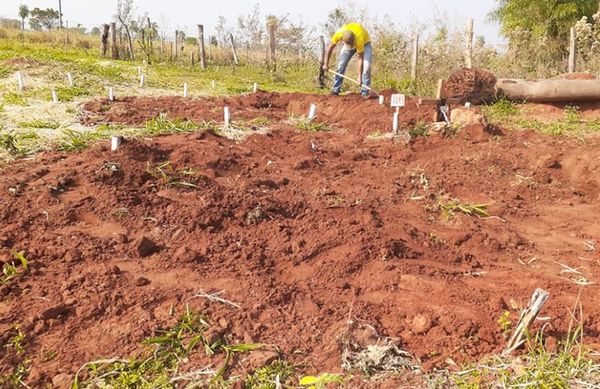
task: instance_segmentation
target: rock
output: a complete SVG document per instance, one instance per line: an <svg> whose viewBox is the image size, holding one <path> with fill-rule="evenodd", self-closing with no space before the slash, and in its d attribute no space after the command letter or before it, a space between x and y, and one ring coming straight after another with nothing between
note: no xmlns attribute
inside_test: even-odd
<svg viewBox="0 0 600 389"><path fill-rule="evenodd" d="M65 300L64 304L69 307L73 307L73 306L77 305L77 300L74 298L70 298L66 300Z"/></svg>
<svg viewBox="0 0 600 389"><path fill-rule="evenodd" d="M450 121L453 125L461 128L467 126L474 125L478 124L484 126L482 127L487 127L488 123L484 115L483 115L475 109L457 108L451 111L450 117Z"/></svg>
<svg viewBox="0 0 600 389"><path fill-rule="evenodd" d="M145 236L140 236L135 242L134 246L137 253L139 257L146 257L158 252L160 248L157 243Z"/></svg>
<svg viewBox="0 0 600 389"><path fill-rule="evenodd" d="M59 374L52 378L52 384L54 388L59 389L67 389L71 388L72 381L72 377L70 375L62 373L63 374Z"/></svg>
<svg viewBox="0 0 600 389"><path fill-rule="evenodd" d="M143 277L139 277L135 282L136 286L141 287L149 285L151 283L148 279Z"/></svg>
<svg viewBox="0 0 600 389"><path fill-rule="evenodd" d="M39 335L43 333L46 329L46 324L44 320L39 320L34 326L33 331L35 335Z"/></svg>
<svg viewBox="0 0 600 389"><path fill-rule="evenodd" d="M66 261L71 263L80 262L82 259L82 255L79 249L73 249L66 252L64 258Z"/></svg>
<svg viewBox="0 0 600 389"><path fill-rule="evenodd" d="M185 263L192 263L200 261L201 255L196 251L187 246L181 246L175 253L174 257L178 262Z"/></svg>
<svg viewBox="0 0 600 389"><path fill-rule="evenodd" d="M65 304L61 303L42 312L40 316L43 320L55 319L57 318L68 310L68 306Z"/></svg>
<svg viewBox="0 0 600 389"><path fill-rule="evenodd" d="M448 125L445 121L443 122L438 122L432 123L426 126L426 127L429 132L436 133L440 133L448 127Z"/></svg>
<svg viewBox="0 0 600 389"><path fill-rule="evenodd" d="M249 370L254 370L271 364L275 360L279 359L280 355L275 351L263 350L257 350L249 353L247 358L245 362Z"/></svg>
<svg viewBox="0 0 600 389"><path fill-rule="evenodd" d="M555 160L548 164L548 168L553 169L561 169L562 167L562 165L559 160Z"/></svg>
<svg viewBox="0 0 600 389"><path fill-rule="evenodd" d="M421 335L426 333L427 332L432 328L433 324L431 319L425 315L419 314L414 317L412 324L412 332L417 335Z"/></svg>

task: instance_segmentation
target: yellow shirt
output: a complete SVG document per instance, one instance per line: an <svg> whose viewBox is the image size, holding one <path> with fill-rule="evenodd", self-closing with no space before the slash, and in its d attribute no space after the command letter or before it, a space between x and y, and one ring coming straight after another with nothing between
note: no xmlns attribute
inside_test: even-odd
<svg viewBox="0 0 600 389"><path fill-rule="evenodd" d="M369 34L365 28L361 25L357 23L349 23L340 29L333 35L332 39L332 43L337 44L343 38L344 32L349 31L353 32L355 39L355 47L358 53L363 53L365 45L370 42L370 38Z"/></svg>

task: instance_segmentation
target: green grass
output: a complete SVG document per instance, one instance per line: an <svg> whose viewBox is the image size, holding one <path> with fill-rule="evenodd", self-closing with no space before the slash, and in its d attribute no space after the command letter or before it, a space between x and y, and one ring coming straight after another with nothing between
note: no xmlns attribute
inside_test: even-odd
<svg viewBox="0 0 600 389"><path fill-rule="evenodd" d="M512 118L520 113L520 107L519 105L504 98L503 98L490 105L486 105L482 107L482 111L489 121L494 123L497 122Z"/></svg>
<svg viewBox="0 0 600 389"><path fill-rule="evenodd" d="M6 284L10 282L14 279L21 277L27 273L29 269L28 262L24 255L25 253L14 250L10 252L14 258L8 262L4 263L2 270L2 275L0 278L0 286Z"/></svg>
<svg viewBox="0 0 600 389"><path fill-rule="evenodd" d="M28 106L27 102L22 94L14 92L5 92L3 95L3 100L5 104L9 105L13 105Z"/></svg>
<svg viewBox="0 0 600 389"><path fill-rule="evenodd" d="M78 97L90 96L91 92L90 89L82 86L75 86L71 87L65 86L60 86L54 89L57 93L59 101L70 102L74 100ZM50 98L51 100L51 95Z"/></svg>
<svg viewBox="0 0 600 389"><path fill-rule="evenodd" d="M153 136L187 132L198 130L200 126L196 125L193 121L180 119L169 119L165 116L161 115L146 122L144 129L144 134Z"/></svg>
<svg viewBox="0 0 600 389"><path fill-rule="evenodd" d="M19 158L41 149L41 143L40 138L35 132L19 132L9 131L11 132L0 131L0 150L4 151L9 156L13 158Z"/></svg>
<svg viewBox="0 0 600 389"><path fill-rule="evenodd" d="M245 389L277 389L276 381L282 385L286 384L294 374L295 370L294 366L288 362L280 360L275 360L270 365L261 367L257 369L250 375L245 378Z"/></svg>
<svg viewBox="0 0 600 389"><path fill-rule="evenodd" d="M29 367L31 360L26 355L25 345L26 337L25 333L21 330L19 325L13 325L8 333L11 335L6 344L2 345L3 351L12 362L12 364L6 372L0 375L0 388L25 388L27 387L24 382L29 372Z"/></svg>
<svg viewBox="0 0 600 389"><path fill-rule="evenodd" d="M95 131L83 131L81 132L69 129L62 130L62 136L58 143L58 149L62 151L79 151L88 147L91 142L102 139L105 139L110 135L100 128Z"/></svg>
<svg viewBox="0 0 600 389"><path fill-rule="evenodd" d="M16 71L10 67L0 65L0 79L9 77L11 75Z"/></svg>
<svg viewBox="0 0 600 389"><path fill-rule="evenodd" d="M326 123L321 122L314 120L310 120L305 117L297 116L292 116L289 120L291 124L295 126L298 130L306 132L327 132L333 129Z"/></svg>
<svg viewBox="0 0 600 389"><path fill-rule="evenodd" d="M223 336L219 335L215 336L210 335L211 325L208 317L187 308L173 327L162 331L157 331L158 335L147 339L143 343L147 348L136 356L126 359L113 359L86 363L75 376L72 388L76 389L92 387L136 388L175 388L185 384L196 387L220 387L225 384L225 375L230 367L232 358L235 354L248 352L261 348L260 344L227 344ZM216 371L210 371L203 374L180 374L181 369L185 366L189 356L202 350L208 356L222 356L221 367ZM196 367L198 372L210 370Z"/></svg>
<svg viewBox="0 0 600 389"><path fill-rule="evenodd" d="M54 121L35 119L34 120L23 122L18 123L18 126L22 128L41 129L57 129L60 127L60 123Z"/></svg>
<svg viewBox="0 0 600 389"><path fill-rule="evenodd" d="M487 210L487 205L483 204L476 204L464 203L459 200L455 199L443 199L439 200L435 208L441 212L443 217L448 221L453 219L456 213L461 213L468 216L477 217L481 217L485 218L490 216Z"/></svg>

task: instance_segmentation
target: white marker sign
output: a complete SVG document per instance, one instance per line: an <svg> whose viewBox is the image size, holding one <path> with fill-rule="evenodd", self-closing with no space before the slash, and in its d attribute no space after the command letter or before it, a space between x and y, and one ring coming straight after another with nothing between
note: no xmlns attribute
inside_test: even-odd
<svg viewBox="0 0 600 389"><path fill-rule="evenodd" d="M75 86L74 85L73 77L71 73L67 73L66 75L68 84L71 87Z"/></svg>
<svg viewBox="0 0 600 389"><path fill-rule="evenodd" d="M379 103L380 105L384 105L385 101L385 97L382 95L380 95L379 98Z"/></svg>
<svg viewBox="0 0 600 389"><path fill-rule="evenodd" d="M108 90L108 97L109 101L114 101L114 92L113 87L109 87Z"/></svg>
<svg viewBox="0 0 600 389"><path fill-rule="evenodd" d="M405 105L405 95L401 94L394 94L392 95L391 96L391 107L404 107Z"/></svg>
<svg viewBox="0 0 600 389"><path fill-rule="evenodd" d="M56 91L54 90L51 91L52 98L52 102L55 104L59 102L58 96Z"/></svg>
<svg viewBox="0 0 600 389"><path fill-rule="evenodd" d="M183 97L186 98L189 96L188 88L188 84L186 83L184 83L183 88Z"/></svg>
<svg viewBox="0 0 600 389"><path fill-rule="evenodd" d="M230 115L230 111L229 107L224 107L224 121L226 126L229 126L230 124L231 119Z"/></svg>
<svg viewBox="0 0 600 389"><path fill-rule="evenodd" d="M145 84L145 75L143 74L141 75L140 76L140 88L143 88Z"/></svg>
<svg viewBox="0 0 600 389"><path fill-rule="evenodd" d="M18 71L17 74L18 89L21 93L23 91L25 86L24 79L23 75L21 71Z"/></svg>
<svg viewBox="0 0 600 389"><path fill-rule="evenodd" d="M315 118L317 114L317 105L315 104L311 104L310 107L308 117L309 121L310 120L316 119Z"/></svg>
<svg viewBox="0 0 600 389"><path fill-rule="evenodd" d="M258 85L259 84L255 83L253 85L253 92L256 93L257 93L258 89Z"/></svg>

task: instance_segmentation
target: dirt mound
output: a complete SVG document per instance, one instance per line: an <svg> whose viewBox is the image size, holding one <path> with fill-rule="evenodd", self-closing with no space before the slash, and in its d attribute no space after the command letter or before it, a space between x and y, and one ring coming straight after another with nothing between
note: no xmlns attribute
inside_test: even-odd
<svg viewBox="0 0 600 389"><path fill-rule="evenodd" d="M469 69L463 68L451 74L449 78L445 81L442 92L443 97L449 99L457 99L463 104L467 102L474 104L479 104L493 101L496 95L495 86L498 79L490 72L479 69Z"/></svg>
<svg viewBox="0 0 600 389"><path fill-rule="evenodd" d="M497 320L507 310L513 323L537 286L548 290L552 296L542 314L549 317L546 334L557 339L569 326L565 308L574 306L580 289L571 277L595 282L582 297L587 342L600 343L600 308L595 300L600 256L583 243L596 240L600 161L598 142L592 139L584 144L526 133L511 133L491 143L480 141L483 128L473 128L450 139L435 136L420 138L409 147L370 141L356 132L301 133L280 123L280 130L237 143L208 132L129 141L112 154L106 141L80 153L51 153L12 166L0 174L0 261L8 260L12 249L26 252L32 272L0 288L0 339L6 340L17 322L27 336L24 345L35 367L25 381L32 387L45 387L58 373L72 376L84 362L134 353L141 340L168 326L187 305L219 323L232 342L260 342L279 346L284 356L296 364L315 368L310 372L338 371L343 350L339 340L351 321L371 326L379 335L397 339L401 348L412 353L427 367L471 361L501 350L506 340ZM130 120L115 108L128 109L138 123L163 110L156 102L169 102L168 112L197 118L219 105L169 97L165 99L130 99L113 103L104 114L114 120ZM365 121L354 129L367 128L374 119L358 116L388 111L352 97L338 98L296 96L300 105L316 100L324 116ZM467 203L488 204L492 219L469 217L439 208L452 197ZM245 113L287 117L293 96L274 96L272 106L238 108ZM218 293L241 307L237 309L192 297L199 290ZM0 372L12 362L0 352ZM578 270L576 276L565 272L560 263ZM227 99L234 104L249 97Z"/></svg>
<svg viewBox="0 0 600 389"><path fill-rule="evenodd" d="M559 75L556 79L575 80L594 80L598 78L594 75L589 73L581 72L579 73L567 73Z"/></svg>
<svg viewBox="0 0 600 389"><path fill-rule="evenodd" d="M223 122L223 106L229 106L233 121L247 120L263 118L275 121L287 120L291 116L307 116L311 104L318 104L317 121L333 124L337 127L360 133L382 132L391 131L393 111L389 106L379 105L377 100L364 100L358 95L336 96L301 94L285 94L262 92L238 97L217 98L187 99L176 97L145 98L129 97L112 102L102 99L89 102L84 105L84 116L81 122L88 124L103 122L123 123L131 125L142 125L149 120L163 114L172 119L189 119L196 122L212 120L212 121ZM417 106L417 100L409 99L400 116L400 126L408 130L419 123L431 123L436 108L432 106Z"/></svg>

